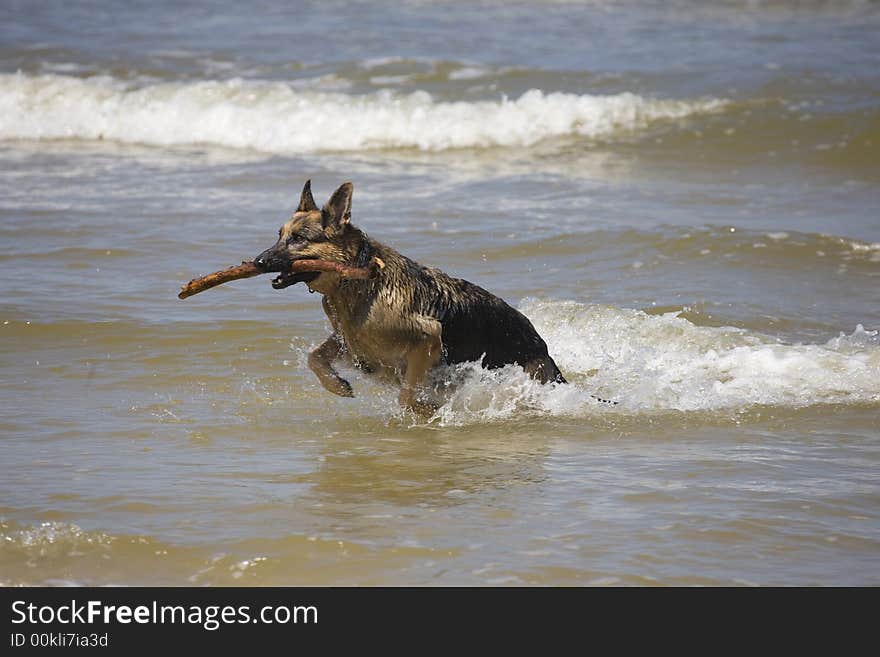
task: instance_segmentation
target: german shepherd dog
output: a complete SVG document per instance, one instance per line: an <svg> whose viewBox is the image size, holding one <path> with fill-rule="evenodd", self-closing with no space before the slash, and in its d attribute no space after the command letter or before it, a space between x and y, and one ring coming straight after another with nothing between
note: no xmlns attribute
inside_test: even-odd
<svg viewBox="0 0 880 657"><path fill-rule="evenodd" d="M401 383L400 404L418 414L427 416L437 409L421 398L428 372L437 365L480 360L484 368L498 368L508 364L519 364L529 376L543 383L567 383L538 333L526 316L486 290L463 279L454 278L437 269L422 266L393 249L373 239L351 223L352 183L343 183L320 210L311 193L310 181L306 181L298 206L291 219L280 228L277 242L254 259L257 267L265 272L279 272L271 285L278 290L302 282L323 295L323 307L334 332L309 355L308 364L326 390L341 396L354 397L351 385L332 367L335 360L343 358L358 368ZM375 260L382 265L374 277L362 280L343 278L332 272L291 272L292 262L305 259L320 259L363 268Z"/></svg>

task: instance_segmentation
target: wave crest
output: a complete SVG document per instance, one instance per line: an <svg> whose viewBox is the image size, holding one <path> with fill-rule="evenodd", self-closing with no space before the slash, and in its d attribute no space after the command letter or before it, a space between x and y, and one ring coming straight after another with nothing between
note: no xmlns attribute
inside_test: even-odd
<svg viewBox="0 0 880 657"><path fill-rule="evenodd" d="M654 316L635 310L567 302L527 299L520 307L547 341L552 355L569 380L571 385L543 386L531 380L516 365L490 371L471 364L459 367L453 378L461 379L436 415L441 424L464 424L507 419L521 413L562 417L580 417L611 413L627 415L680 411L738 410L760 405L795 408L823 404L875 404L880 402L880 335L859 325L851 335L841 335L822 344L786 344L739 328L697 326L673 312ZM620 401L618 407L598 403L591 394Z"/></svg>
<svg viewBox="0 0 880 657"><path fill-rule="evenodd" d="M654 122L719 110L725 103L718 99L676 100L650 99L629 93L601 96L530 90L515 100L439 102L422 90L403 95L386 90L365 96L299 90L282 82L232 80L161 83L134 88L108 76L82 78L60 75L28 75L0 74L0 139L102 139L161 146L204 144L281 154L402 148L438 151L447 149L528 146L550 138L572 136L603 140L644 128Z"/></svg>

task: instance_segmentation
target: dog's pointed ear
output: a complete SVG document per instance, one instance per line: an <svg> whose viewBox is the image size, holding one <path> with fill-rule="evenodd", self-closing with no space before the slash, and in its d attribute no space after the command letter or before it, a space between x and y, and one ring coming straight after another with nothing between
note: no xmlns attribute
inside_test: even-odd
<svg viewBox="0 0 880 657"><path fill-rule="evenodd" d="M349 223L351 218L351 209L353 186L352 182L346 182L339 187L324 206L322 210L322 220L324 228L333 227L340 228Z"/></svg>
<svg viewBox="0 0 880 657"><path fill-rule="evenodd" d="M296 212L307 212L314 211L319 209L314 200L311 190L311 182L310 179L306 181L302 191L300 200Z"/></svg>

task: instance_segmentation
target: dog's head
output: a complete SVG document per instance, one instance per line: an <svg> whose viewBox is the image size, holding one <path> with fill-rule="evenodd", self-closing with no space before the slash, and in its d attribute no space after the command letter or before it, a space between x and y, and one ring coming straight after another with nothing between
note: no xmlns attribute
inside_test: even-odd
<svg viewBox="0 0 880 657"><path fill-rule="evenodd" d="M274 289L282 289L299 282L310 283L323 274L317 272L291 273L291 265L298 260L316 259L347 263L356 257L359 246L358 231L350 225L353 185L349 182L342 184L333 194L323 208L319 209L314 200L311 192L310 181L306 181L297 209L289 221L280 228L278 240L274 245L257 256L254 262L263 272L280 272L272 282Z"/></svg>

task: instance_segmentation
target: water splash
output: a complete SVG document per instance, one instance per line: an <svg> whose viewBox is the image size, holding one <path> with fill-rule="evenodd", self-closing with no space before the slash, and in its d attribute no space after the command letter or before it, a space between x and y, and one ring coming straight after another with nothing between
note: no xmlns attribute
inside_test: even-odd
<svg viewBox="0 0 880 657"><path fill-rule="evenodd" d="M472 363L449 368L450 394L434 418L444 426L503 420L518 416L588 417L613 413L625 415L744 409L759 405L794 408L820 404L875 404L880 402L880 339L877 331L866 331L860 324L852 334L833 338L823 344L785 344L762 335L734 327L698 327L674 312L651 316L642 311L571 302L528 299L520 306L546 340L551 353L571 384L543 386L529 379L517 365L488 371ZM598 402L594 396L620 401L616 407Z"/></svg>

